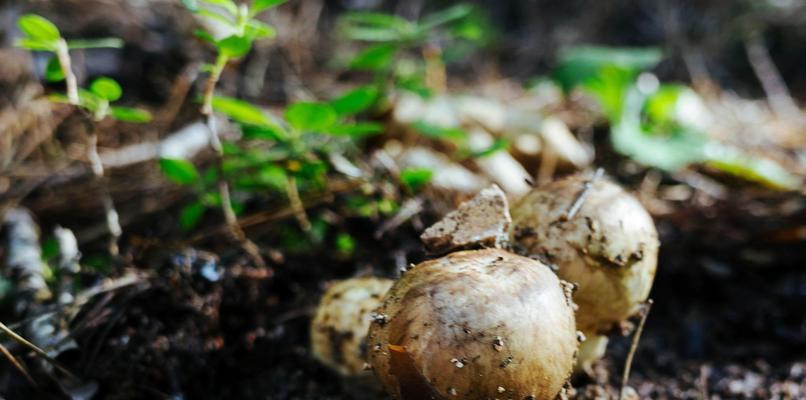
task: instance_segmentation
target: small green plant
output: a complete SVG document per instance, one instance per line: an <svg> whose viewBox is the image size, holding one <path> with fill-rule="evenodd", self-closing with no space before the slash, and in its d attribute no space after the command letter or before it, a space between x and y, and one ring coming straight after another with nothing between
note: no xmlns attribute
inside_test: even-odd
<svg viewBox="0 0 806 400"><path fill-rule="evenodd" d="M652 68L660 62L663 55L658 49L637 49L582 46L566 49L561 53L553 77L566 91L579 87L597 99L611 127L611 141L616 150L643 164L667 171L674 172L691 164L703 164L743 178L781 189L793 189L798 187L798 180L777 163L769 159L749 154L737 148L711 139L703 132L677 119L674 110L683 94L692 89L682 85L663 84L640 86L637 79L641 72Z"/></svg>
<svg viewBox="0 0 806 400"><path fill-rule="evenodd" d="M373 12L351 12L341 18L340 26L344 36L348 39L366 44L364 49L347 62L348 68L359 71L371 71L374 76L374 81L379 93L387 93L391 88L413 92L427 99L436 94L446 94L446 76L445 65L466 56L470 52L490 42L492 30L481 12L467 4L459 4L427 15L416 21L410 21L398 16ZM440 126L421 120L412 124L411 128L425 137L449 143L457 150L451 155L457 159L482 157L506 148L509 144L500 138L487 148L473 151L468 147L468 135L461 128ZM410 192L414 188L404 184Z"/></svg>
<svg viewBox="0 0 806 400"><path fill-rule="evenodd" d="M120 121L142 123L150 121L151 115L144 110L113 105L123 94L121 86L113 79L106 77L96 78L86 89L79 87L76 77L72 69L70 50L110 47L117 48L122 47L122 41L112 38L89 40L68 40L63 38L59 30L52 22L41 16L33 14L20 16L17 23L23 37L17 41L16 45L29 50L53 53L44 72L45 79L51 82L65 81L66 94L53 94L48 97L53 101L70 104L87 113L87 157L96 179L103 183L103 200L108 230L111 236L110 245L110 253L116 255L118 251L117 241L122 233L117 212L105 181L103 164L97 151L98 134L95 123L106 118L112 118Z"/></svg>
<svg viewBox="0 0 806 400"><path fill-rule="evenodd" d="M490 28L481 14L471 6L466 4L460 4L444 10L428 14L416 22L394 15L372 12L353 12L347 14L340 19L341 30L346 38L366 44L365 48L347 62L348 69L374 72L375 82L383 92L390 85L426 96L444 89L445 63L462 58L471 51L489 41L490 37ZM419 50L419 56L412 55Z"/></svg>
<svg viewBox="0 0 806 400"><path fill-rule="evenodd" d="M379 95L375 86L360 86L328 101L318 102L303 101L290 104L281 118L271 115L255 105L239 99L215 94L215 86L227 63L248 53L254 40L273 37L275 33L271 27L253 18L258 14L284 1L256 1L249 5L237 5L227 0L201 0L184 2L194 13L223 23L234 33L222 39L216 39L208 32L197 32L197 36L212 44L217 50L215 63L204 68L209 74L203 94L202 112L207 118L211 134L210 143L219 152L219 163L201 172L191 163L184 160L166 159L160 160L160 166L167 177L176 183L193 187L199 197L180 212L180 224L184 230L193 229L209 207L221 207L236 237L245 239L235 217L244 204L240 200L253 195L279 193L287 197L302 230L312 234L313 225L305 213L300 192L320 190L325 187L332 160L347 162L343 156L357 150L357 141L366 136L381 133L382 124L357 121L356 117L374 104ZM212 116L213 112L225 115L239 127L242 140L235 142L220 142Z"/></svg>
<svg viewBox="0 0 806 400"><path fill-rule="evenodd" d="M182 0L183 4L192 12L202 17L214 20L223 25L230 32L226 37L216 38L212 33L205 31L195 31L196 36L212 45L216 49L215 63L203 65L203 70L208 73L202 97L201 113L205 116L209 130L209 146L218 154L218 162L214 170L206 176L216 184L218 194L202 196L207 201L192 204L184 209L180 217L181 225L188 230L202 216L205 205L215 205L220 206L231 234L241 245L257 265L265 265L257 246L246 237L238 222L228 182L222 175L225 151L220 139L213 112L217 98L215 94L216 86L228 63L244 56L250 51L254 41L273 37L277 34L272 27L255 18L259 14L283 3L287 0L255 0L248 4L244 3L238 4L231 0ZM177 171L189 170L192 164L178 160L161 160L160 165L167 176L176 182L186 184L187 176L177 180ZM246 102L232 101L229 106L237 108L234 112L254 112L251 107L237 107ZM242 118L250 118L247 114Z"/></svg>

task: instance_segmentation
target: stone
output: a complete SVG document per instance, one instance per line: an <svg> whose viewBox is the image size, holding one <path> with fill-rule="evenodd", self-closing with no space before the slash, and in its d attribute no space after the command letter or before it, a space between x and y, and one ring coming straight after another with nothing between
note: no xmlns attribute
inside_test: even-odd
<svg viewBox="0 0 806 400"><path fill-rule="evenodd" d="M473 198L459 205L457 209L449 213L437 223L426 229L420 238L430 252L440 254L461 249L484 248L505 248L508 243L508 231L512 221L510 216L508 202L505 194L496 184L482 190Z"/></svg>

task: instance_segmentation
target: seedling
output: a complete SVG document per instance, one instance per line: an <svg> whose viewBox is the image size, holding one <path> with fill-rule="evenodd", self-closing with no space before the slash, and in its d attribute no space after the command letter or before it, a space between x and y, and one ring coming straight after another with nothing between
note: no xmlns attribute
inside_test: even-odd
<svg viewBox="0 0 806 400"><path fill-rule="evenodd" d="M427 15L418 21L411 21L395 15L371 12L351 12L341 18L342 31L348 39L368 44L363 50L347 62L348 67L353 70L373 72L380 89L385 92L389 84L427 96L435 91L444 91L445 81L445 63L460 58L474 48L484 44L489 40L489 29L481 15L471 5L461 4ZM420 57L412 57L410 53L414 51L420 51Z"/></svg>
<svg viewBox="0 0 806 400"><path fill-rule="evenodd" d="M72 66L69 50L107 47L118 48L122 46L122 41L113 38L94 40L68 40L63 38L59 30L52 22L38 15L30 14L18 18L18 27L24 36L15 44L28 50L49 52L55 54L48 63L44 75L47 80L53 82L66 81L66 95L54 94L49 97L52 101L70 104L86 112L88 116L86 125L88 134L87 155L96 179L103 183L103 200L108 230L111 236L109 251L115 256L118 252L117 240L122 233L117 212L105 181L103 165L97 150L98 131L95 123L109 117L120 121L142 123L150 121L151 117L147 110L111 105L122 96L122 89L116 81L107 77L101 77L94 80L87 89L79 88Z"/></svg>
<svg viewBox="0 0 806 400"><path fill-rule="evenodd" d="M231 61L242 57L249 52L255 40L274 37L276 33L272 27L254 18L262 12L282 4L286 0L255 0L249 4L237 4L230 0L183 0L183 4L190 10L202 17L214 20L221 24L230 32L224 38L216 38L211 32L197 30L196 35L214 46L217 52L214 63L203 66L209 74L205 84L202 100L201 112L205 117L209 131L209 142L211 147L218 155L217 169L212 176L216 181L218 189L218 197L214 202L220 205L231 234L241 245L257 265L265 265L257 246L248 239L238 223L228 182L222 177L224 149L220 140L213 113L216 86L227 64ZM184 210L182 218L184 227L192 225L192 221L202 215L203 207L197 203ZM165 166L171 164L176 165L181 163L175 160L167 162L163 160L161 164L166 172Z"/></svg>
<svg viewBox="0 0 806 400"><path fill-rule="evenodd" d="M611 140L615 149L641 163L667 171L673 172L692 164L703 164L740 177L780 189L796 189L800 181L773 160L747 153L737 148L711 139L703 132L678 119L674 112L680 98L692 90L685 86L665 84L655 85L640 85L638 79L640 72L653 68L662 58L662 53L654 49L634 49L591 47L568 48L561 53L559 62L553 76L564 89L570 90L578 86L598 100L611 128Z"/></svg>

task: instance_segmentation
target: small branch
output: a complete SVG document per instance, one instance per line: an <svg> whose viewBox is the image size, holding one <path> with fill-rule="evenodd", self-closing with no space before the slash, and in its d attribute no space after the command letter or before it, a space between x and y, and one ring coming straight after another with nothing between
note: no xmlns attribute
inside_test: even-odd
<svg viewBox="0 0 806 400"><path fill-rule="evenodd" d="M71 378L76 377L71 372L64 367L56 360L50 356L43 350L29 341L19 335L5 325L4 323L0 322L0 332L8 336L13 340L24 347L27 348L48 362L60 371Z"/></svg>
<svg viewBox="0 0 806 400"><path fill-rule="evenodd" d="M643 329L653 303L653 299L648 299L644 306L639 324L634 335L625 363L624 371L623 372L621 386L619 390L619 399L624 400L624 389L627 385L629 378L632 364Z"/></svg>
<svg viewBox="0 0 806 400"><path fill-rule="evenodd" d="M561 218L563 220L570 220L577 214L587 197L596 180L597 180L603 175L604 171L602 168L598 168L594 174L592 178L584 182L582 191L579 194L568 210Z"/></svg>
<svg viewBox="0 0 806 400"><path fill-rule="evenodd" d="M78 86L76 77L71 68L71 58L70 58L68 45L64 39L59 39L57 46L57 57L63 74L65 78L67 96L70 103L74 105L79 105L80 101L78 94Z"/></svg>
<svg viewBox="0 0 806 400"><path fill-rule="evenodd" d="M32 386L37 386L36 382L33 379L25 367L11 353L4 345L0 344L0 351L8 360L25 378Z"/></svg>
<svg viewBox="0 0 806 400"><path fill-rule="evenodd" d="M800 111L790 94L786 85L771 57L763 40L762 36L757 30L748 35L744 42L748 58L753 70L758 78L773 110L776 115L780 117L791 117L799 115Z"/></svg>
<svg viewBox="0 0 806 400"><path fill-rule="evenodd" d="M286 186L290 205L299 224L301 229L305 232L310 231L311 227L310 221L306 214L304 205L300 197L297 185L296 180L292 175L287 178Z"/></svg>

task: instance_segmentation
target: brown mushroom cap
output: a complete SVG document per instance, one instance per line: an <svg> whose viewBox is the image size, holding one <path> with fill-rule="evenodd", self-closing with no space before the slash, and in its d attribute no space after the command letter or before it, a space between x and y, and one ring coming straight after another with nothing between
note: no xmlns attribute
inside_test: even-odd
<svg viewBox="0 0 806 400"><path fill-rule="evenodd" d="M323 363L345 376L359 375L363 372L366 361L366 349L365 342L373 311L380 305L384 295L392 285L393 280L373 277L359 277L336 282L330 286L323 296L311 325L311 349L314 356Z"/></svg>
<svg viewBox="0 0 806 400"><path fill-rule="evenodd" d="M511 229L513 243L532 255L557 265L560 278L579 285L573 300L578 306L577 327L589 337L610 330L614 325L633 315L647 298L655 275L659 245L658 236L652 218L637 200L617 185L603 178L595 180L576 215L566 219L567 213L583 189L586 178L576 175L534 189L515 204L511 211L513 222Z"/></svg>
<svg viewBox="0 0 806 400"><path fill-rule="evenodd" d="M424 262L407 272L390 290L371 324L367 341L369 361L382 384L394 398L404 400L439 398L483 399L510 398L554 399L568 379L574 364L577 341L572 304L568 293L554 273L541 262L497 249L456 252L441 258Z"/></svg>

